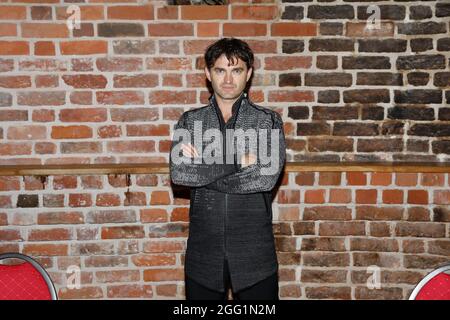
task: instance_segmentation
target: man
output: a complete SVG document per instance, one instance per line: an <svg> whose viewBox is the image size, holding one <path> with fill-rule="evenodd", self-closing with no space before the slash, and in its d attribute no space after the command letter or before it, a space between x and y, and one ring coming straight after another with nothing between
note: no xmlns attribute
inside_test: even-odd
<svg viewBox="0 0 450 320"><path fill-rule="evenodd" d="M228 288L232 289L234 299L278 299L278 265L272 227L271 193L281 173L285 160L285 144L282 119L277 112L254 104L249 99L245 90L253 71L253 53L246 42L234 38L224 38L208 47L205 54L205 72L214 92L206 106L184 112L176 126L170 154L170 172L173 183L190 187L190 221L185 262L185 286L187 299L202 299L227 300ZM257 140L258 148L242 141L243 131L253 142ZM220 134L213 136L218 139L198 139L213 132ZM263 151L270 151L270 162ZM237 137L241 143L233 144ZM215 146L212 153L211 144Z"/></svg>

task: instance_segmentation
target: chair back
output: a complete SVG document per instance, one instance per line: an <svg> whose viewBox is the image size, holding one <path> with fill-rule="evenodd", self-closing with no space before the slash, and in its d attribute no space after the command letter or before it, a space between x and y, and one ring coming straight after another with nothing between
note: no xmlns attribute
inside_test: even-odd
<svg viewBox="0 0 450 320"><path fill-rule="evenodd" d="M436 269L424 277L418 284L410 295L409 300L450 300L450 274L447 272L450 272L450 265L446 265Z"/></svg>
<svg viewBox="0 0 450 320"><path fill-rule="evenodd" d="M18 259L22 261L22 263L16 264L0 264L0 300L56 300L57 298L56 290L50 277L43 267L36 261L30 257L19 253L5 253L0 255L0 262L4 262L8 259Z"/></svg>

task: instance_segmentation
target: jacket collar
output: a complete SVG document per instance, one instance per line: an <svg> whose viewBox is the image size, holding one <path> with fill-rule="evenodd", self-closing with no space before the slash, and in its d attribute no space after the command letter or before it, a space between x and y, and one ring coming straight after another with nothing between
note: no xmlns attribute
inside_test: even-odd
<svg viewBox="0 0 450 320"><path fill-rule="evenodd" d="M247 97L247 93L243 91L239 98L235 101L232 107L232 118L235 117L235 116L243 102L248 99ZM220 109L217 103L214 93L210 96L209 101L210 105L212 105L215 109L220 115L221 120L223 120L223 117Z"/></svg>

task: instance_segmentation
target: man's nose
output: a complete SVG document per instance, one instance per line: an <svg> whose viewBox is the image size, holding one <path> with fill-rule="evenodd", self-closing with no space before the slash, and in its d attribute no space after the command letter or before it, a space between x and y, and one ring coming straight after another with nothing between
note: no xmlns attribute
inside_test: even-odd
<svg viewBox="0 0 450 320"><path fill-rule="evenodd" d="M231 83L233 82L233 78L231 73L227 73L225 76L225 82L227 83Z"/></svg>

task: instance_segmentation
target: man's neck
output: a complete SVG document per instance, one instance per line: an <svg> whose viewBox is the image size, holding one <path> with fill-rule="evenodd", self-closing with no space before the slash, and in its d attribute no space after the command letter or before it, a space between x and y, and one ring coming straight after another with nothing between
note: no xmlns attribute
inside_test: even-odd
<svg viewBox="0 0 450 320"><path fill-rule="evenodd" d="M232 107L236 101L240 99L244 93L242 91L241 95L234 99L223 99L220 97L215 93L214 92L215 98L215 99L220 110L225 114L231 114L232 112Z"/></svg>

